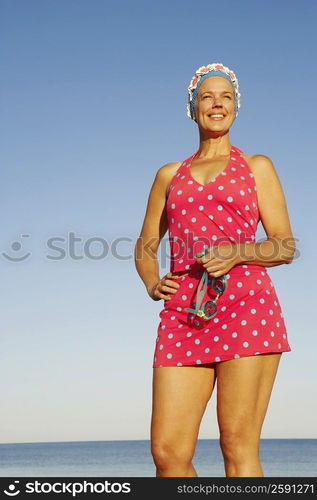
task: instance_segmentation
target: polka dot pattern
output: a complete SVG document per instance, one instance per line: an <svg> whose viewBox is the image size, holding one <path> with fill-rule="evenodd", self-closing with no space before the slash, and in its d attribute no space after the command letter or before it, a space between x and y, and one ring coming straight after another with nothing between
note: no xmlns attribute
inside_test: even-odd
<svg viewBox="0 0 317 500"><path fill-rule="evenodd" d="M191 173L190 166L196 153L182 163L170 182L166 207L167 212L171 263L171 272L185 275L177 280L180 286L170 300L164 300L164 307L159 314L160 322L158 326L153 363L153 367L197 365L205 363L216 362L273 352L284 352L291 351L287 336L286 325L275 289L266 267L252 264L242 264L234 266L227 274L227 289L217 300L217 314L208 321L184 310L188 307L194 308L198 285L204 269L196 262L195 254L213 245L255 242L255 236L259 219L255 180L250 168L242 156L239 148L231 146L230 158L223 171L204 186L194 179ZM203 301L214 299L216 294L209 285Z"/></svg>

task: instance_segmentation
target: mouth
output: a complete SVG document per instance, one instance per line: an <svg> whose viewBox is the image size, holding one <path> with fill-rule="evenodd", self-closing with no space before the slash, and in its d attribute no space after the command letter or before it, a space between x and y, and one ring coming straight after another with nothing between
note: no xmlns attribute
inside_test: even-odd
<svg viewBox="0 0 317 500"><path fill-rule="evenodd" d="M220 114L214 114L208 115L209 118L213 120L222 120L225 116L225 115L218 113Z"/></svg>

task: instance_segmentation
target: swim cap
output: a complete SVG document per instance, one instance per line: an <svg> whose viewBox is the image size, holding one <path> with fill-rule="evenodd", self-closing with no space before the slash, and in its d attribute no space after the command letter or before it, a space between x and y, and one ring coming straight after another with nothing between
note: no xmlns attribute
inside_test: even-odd
<svg viewBox="0 0 317 500"><path fill-rule="evenodd" d="M235 112L235 116L238 116L238 108L240 108L240 97L238 80L236 76L232 70L225 66L221 63L213 63L206 66L200 67L195 73L188 88L187 116L193 119L195 103L198 92L199 87L203 80L211 76L220 76L224 77L228 79L232 85L234 92Z"/></svg>

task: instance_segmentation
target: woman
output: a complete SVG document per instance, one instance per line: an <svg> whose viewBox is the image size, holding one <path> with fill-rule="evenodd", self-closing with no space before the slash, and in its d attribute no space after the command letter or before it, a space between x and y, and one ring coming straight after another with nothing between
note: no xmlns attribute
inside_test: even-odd
<svg viewBox="0 0 317 500"><path fill-rule="evenodd" d="M293 262L295 247L283 190L272 162L266 155L247 155L230 143L229 132L241 105L238 81L233 71L218 62L197 70L188 87L187 115L198 124L200 141L198 150L183 162L165 164L159 169L151 189L142 230L135 247L135 259L137 270L152 300L164 300L164 308L161 312L153 363L153 401L151 427L151 451L156 467L156 477L196 477L197 473L192 463L201 421L217 379L217 415L226 477L261 477L263 473L259 457L260 434L282 352L291 351L280 305L274 286L266 268ZM171 272L160 278L157 257L158 246L168 228L171 250ZM257 224L261 220L268 239L259 243L254 242Z"/></svg>

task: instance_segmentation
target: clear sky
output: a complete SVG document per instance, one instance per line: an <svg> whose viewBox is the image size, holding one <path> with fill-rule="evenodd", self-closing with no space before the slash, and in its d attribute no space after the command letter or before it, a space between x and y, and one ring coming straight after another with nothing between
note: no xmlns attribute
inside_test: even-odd
<svg viewBox="0 0 317 500"><path fill-rule="evenodd" d="M1 200L0 264L1 268L0 361L1 418L0 442L149 439L151 406L152 360L162 301L151 301L134 266L133 251L143 220L149 191L158 169L166 163L183 160L195 152L199 144L198 126L186 116L186 89L197 67L218 61L233 69L239 78L241 98L240 112L230 132L230 142L248 154L265 154L272 159L284 188L298 253L292 264L268 269L281 303L292 352L283 353L261 437L266 438L316 438L316 288L316 161L313 143L316 136L316 2L307 0L228 1L201 0L195 6L191 0L150 2L137 0L0 0L1 93ZM218 438L214 393L201 425L200 438ZM167 234L162 242L160 256L161 276L168 272ZM259 224L257 240L266 236Z"/></svg>

